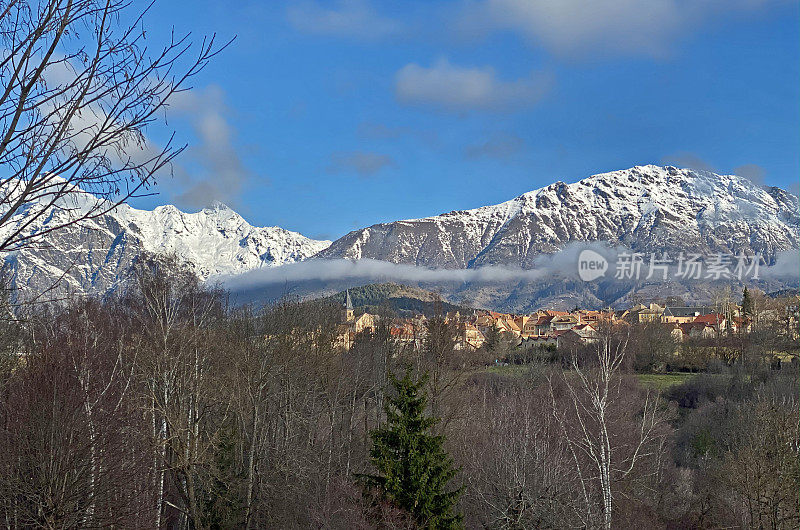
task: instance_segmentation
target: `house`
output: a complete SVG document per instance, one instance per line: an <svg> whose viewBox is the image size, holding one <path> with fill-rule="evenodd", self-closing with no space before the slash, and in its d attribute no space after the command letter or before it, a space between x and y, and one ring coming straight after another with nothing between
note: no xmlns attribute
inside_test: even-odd
<svg viewBox="0 0 800 530"><path fill-rule="evenodd" d="M642 304L638 304L631 309L627 316L628 320L641 323L648 322L660 321L664 310L661 306L655 303L651 303L648 307Z"/></svg>
<svg viewBox="0 0 800 530"><path fill-rule="evenodd" d="M689 323L678 324L681 331L682 340L686 340L690 338L695 339L707 339L714 338L717 334L717 333L713 326L703 322L691 322Z"/></svg>
<svg viewBox="0 0 800 530"><path fill-rule="evenodd" d="M678 341L684 341L688 339L711 339L717 337L721 331L727 329L725 316L715 313L711 313L704 315L694 316L690 322L666 322L671 328L672 336Z"/></svg>
<svg viewBox="0 0 800 530"><path fill-rule="evenodd" d="M550 345L557 346L557 337L551 334L546 335L533 335L523 338L521 342L520 346L524 348L542 346Z"/></svg>
<svg viewBox="0 0 800 530"><path fill-rule="evenodd" d="M374 330L376 324L379 318L377 315L373 315L368 313L364 313L352 321L352 328L355 333L360 333L366 330Z"/></svg>
<svg viewBox="0 0 800 530"><path fill-rule="evenodd" d="M585 323L596 324L605 321L612 322L615 318L614 313L610 311L581 310L580 310L576 313L581 323Z"/></svg>
<svg viewBox="0 0 800 530"><path fill-rule="evenodd" d="M666 323L679 323L677 324L692 322L696 317L710 314L714 312L713 308L705 306L692 307L690 306L666 306L661 316L661 322Z"/></svg>
<svg viewBox="0 0 800 530"><path fill-rule="evenodd" d="M522 329L514 315L499 313L491 311L485 311L477 315L472 323L484 335L490 332L490 328L494 328L501 333L510 333L518 337L522 335Z"/></svg>
<svg viewBox="0 0 800 530"><path fill-rule="evenodd" d="M485 338L478 328L472 324L466 323L463 328L463 335L462 339L463 343L474 349L480 348L485 343Z"/></svg>
<svg viewBox="0 0 800 530"><path fill-rule="evenodd" d="M570 335L570 330L561 330L559 331L551 332L551 336L555 339L557 348L561 349L573 345L577 344L581 341L575 339L578 336L573 333Z"/></svg>
<svg viewBox="0 0 800 530"><path fill-rule="evenodd" d="M391 325L389 329L390 335L394 340L401 342L411 342L414 340L415 336L413 328L410 324L406 323L397 323Z"/></svg>
<svg viewBox="0 0 800 530"><path fill-rule="evenodd" d="M732 330L736 332L749 333L752 331L752 323L751 319L744 317L736 316L738 317L733 317L731 325L732 325Z"/></svg>
<svg viewBox="0 0 800 530"><path fill-rule="evenodd" d="M696 317L691 323L699 323L704 324L712 328L716 332L723 331L727 329L727 321L724 315L716 313L709 313L711 314L701 315Z"/></svg>
<svg viewBox="0 0 800 530"><path fill-rule="evenodd" d="M513 317L507 316L497 321L498 323L502 323L503 331L511 333L518 337L522 335L522 330Z"/></svg>
<svg viewBox="0 0 800 530"><path fill-rule="evenodd" d="M422 345L422 340L417 332L417 329L413 321L409 320L402 321L393 323L389 328L390 335L395 342L404 345L412 346L414 349L419 350Z"/></svg>
<svg viewBox="0 0 800 530"><path fill-rule="evenodd" d="M569 330L577 335L584 344L593 343L599 340L599 335L595 327L587 323L583 323L585 324L580 324Z"/></svg>
<svg viewBox="0 0 800 530"><path fill-rule="evenodd" d="M539 321L542 317L537 317L536 316L527 318L522 327L522 337L528 337L541 334L537 330L537 325ZM548 321L548 327L549 325L549 319Z"/></svg>
<svg viewBox="0 0 800 530"><path fill-rule="evenodd" d="M578 317L574 315L567 314L565 315L557 316L552 319L550 323L550 331L554 332L558 331L562 331L570 329L578 325L579 321Z"/></svg>
<svg viewBox="0 0 800 530"><path fill-rule="evenodd" d="M682 342L685 338L680 324L676 323L671 323L669 328L673 339L676 342Z"/></svg>
<svg viewBox="0 0 800 530"><path fill-rule="evenodd" d="M555 333L558 348L564 348L572 346L591 344L596 342L600 339L597 332L590 324L581 324L573 328L561 331Z"/></svg>
<svg viewBox="0 0 800 530"><path fill-rule="evenodd" d="M544 335L551 330L551 322L555 316L548 315L544 315L539 317L533 325L533 331L535 335Z"/></svg>
<svg viewBox="0 0 800 530"><path fill-rule="evenodd" d="M476 316L474 324L481 332L485 334L489 329L495 325L495 319L487 312L482 312Z"/></svg>

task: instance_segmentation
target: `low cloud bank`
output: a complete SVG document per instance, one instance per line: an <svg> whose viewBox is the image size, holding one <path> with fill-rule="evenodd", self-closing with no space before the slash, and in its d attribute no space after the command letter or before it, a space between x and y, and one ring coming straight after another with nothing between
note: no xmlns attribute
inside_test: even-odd
<svg viewBox="0 0 800 530"><path fill-rule="evenodd" d="M440 269L368 259L354 260L340 259L328 260L316 259L275 267L268 267L233 276L220 276L211 278L211 282L218 282L233 291L242 291L270 285L312 281L349 281L360 280L372 282L383 282L445 284L528 282L534 282L549 278L578 279L578 257L585 250L592 250L605 258L609 265L602 279L614 279L618 256L631 250L621 247L612 247L604 242L576 242L553 254L543 254L537 257L532 268L524 269L515 266L499 265L484 266L470 269ZM758 279L794 281L800 277L800 254L797 249L777 252L773 266L760 265L758 272ZM648 283L660 280L660 273L647 280L649 254L643 257L640 280ZM676 267L670 265L667 279L675 282ZM746 274L743 279L746 283L751 278L752 274ZM704 274L699 281L709 281Z"/></svg>
<svg viewBox="0 0 800 530"><path fill-rule="evenodd" d="M517 266L491 265L468 269L441 269L405 264L399 264L371 259L352 260L342 259L325 260L316 259L275 267L258 269L234 276L221 276L210 279L219 282L230 290L244 290L271 284L284 284L305 281L327 281L365 279L377 282L422 283L493 283L535 281L557 274L562 277L577 277L577 261L579 253L584 249L590 248L606 256L614 256L615 251L605 243L575 243L554 254L543 254L536 258L533 269L523 269Z"/></svg>
<svg viewBox="0 0 800 530"><path fill-rule="evenodd" d="M315 259L281 266L255 270L239 275L213 278L232 290L243 290L270 284L280 284L307 281L325 281L367 279L378 282L384 282L467 283L478 282L487 283L508 281L535 280L547 275L543 271L501 266L491 266L472 269L435 269L405 264L398 264L371 259L353 260L340 259L330 260Z"/></svg>
<svg viewBox="0 0 800 530"><path fill-rule="evenodd" d="M800 278L800 250L795 249L793 250L781 251L776 254L775 263L771 266L763 268L761 277L770 278L791 280Z"/></svg>

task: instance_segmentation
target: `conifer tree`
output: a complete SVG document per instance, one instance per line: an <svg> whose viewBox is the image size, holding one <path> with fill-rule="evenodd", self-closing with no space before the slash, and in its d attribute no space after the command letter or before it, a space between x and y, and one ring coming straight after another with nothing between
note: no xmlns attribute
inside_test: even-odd
<svg viewBox="0 0 800 530"><path fill-rule="evenodd" d="M485 340L483 345L487 352L494 353L500 344L502 340L501 333L495 325L491 325L488 329L484 336Z"/></svg>
<svg viewBox="0 0 800 530"><path fill-rule="evenodd" d="M202 519L203 527L211 530L236 527L240 526L245 517L242 496L242 477L237 468L236 454L238 439L234 428L229 427L221 429L215 451L213 462L208 467L209 474L208 483L204 485L202 493Z"/></svg>
<svg viewBox="0 0 800 530"><path fill-rule="evenodd" d="M741 304L741 308L742 316L746 318L751 317L754 311L753 300L749 291L746 286L743 291L743 296Z"/></svg>
<svg viewBox="0 0 800 530"><path fill-rule="evenodd" d="M390 373L390 381L396 395L387 395L384 407L387 417L386 425L371 432L373 444L370 454L372 463L379 474L362 476L368 486L374 486L382 499L410 513L422 528L460 528L462 524L462 515L456 512L455 507L462 489L448 489L448 483L458 471L453 465L452 458L443 450L444 436L431 434L430 430L439 420L425 414L427 400L424 389L427 375L415 381L408 366L402 380Z"/></svg>

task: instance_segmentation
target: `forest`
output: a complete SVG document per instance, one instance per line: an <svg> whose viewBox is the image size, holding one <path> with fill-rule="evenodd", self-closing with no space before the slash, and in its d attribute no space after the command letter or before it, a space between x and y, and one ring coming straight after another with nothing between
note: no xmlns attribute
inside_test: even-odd
<svg viewBox="0 0 800 530"><path fill-rule="evenodd" d="M486 365L496 351L463 352L454 347L458 323L438 315L427 320L423 348L405 349L392 339L385 324L361 335L347 352L335 347L340 305L286 300L263 308L229 306L225 291L204 286L175 259L151 258L138 262L131 287L114 298L77 300L58 307L29 309L21 318L3 320L0 382L0 520L6 528L460 528L795 528L799 525L798 365L771 362L758 335L737 342L741 354L709 360L683 382L662 389L642 383L638 375L654 368L653 356L669 354L664 342L645 325L601 328L599 342L569 351L530 351L503 369Z"/></svg>

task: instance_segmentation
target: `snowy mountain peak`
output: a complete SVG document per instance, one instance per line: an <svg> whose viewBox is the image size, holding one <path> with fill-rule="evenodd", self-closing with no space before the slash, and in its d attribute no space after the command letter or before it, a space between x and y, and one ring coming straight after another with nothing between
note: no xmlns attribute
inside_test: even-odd
<svg viewBox="0 0 800 530"><path fill-rule="evenodd" d="M646 165L591 176L570 185L560 181L499 204L424 218L374 225L348 234L320 253L320 257L368 258L436 267L465 268L491 264L508 264L529 268L540 253L553 253L571 241L607 241L645 252L672 250L707 252L759 252L769 260L779 251L798 247L798 197L777 188L763 188L743 177L677 168Z"/></svg>
<svg viewBox="0 0 800 530"><path fill-rule="evenodd" d="M100 217L53 233L46 245L22 249L6 258L15 285L21 289L33 291L49 286L63 275L59 291L72 291L102 294L114 289L123 279L133 260L142 252L173 253L190 264L199 278L205 279L212 275L236 274L257 268L276 266L305 259L328 247L330 241L318 241L278 227L253 227L237 213L221 202L195 213L186 213L171 205L158 206L150 212L123 205ZM45 217L31 230L45 229L49 223L59 223L68 212L56 211ZM24 222L24 213L13 221L19 223Z"/></svg>
<svg viewBox="0 0 800 530"><path fill-rule="evenodd" d="M220 201L215 200L207 207L203 210L218 211L229 211L232 209L224 203Z"/></svg>
<svg viewBox="0 0 800 530"><path fill-rule="evenodd" d="M147 212L125 205L86 223L53 233L44 246L23 249L6 257L16 286L39 291L64 275L63 289L102 294L114 289L123 279L133 259L143 252L174 253L191 264L199 278L205 279L213 275L232 275L263 267L271 267L315 257L358 259L364 258L441 268L469 268L498 264L531 268L539 254L556 252L572 241L606 241L642 252L760 253L770 262L779 251L798 248L798 198L782 189L760 186L743 177L670 167L648 165L594 175L570 184L559 181L502 203L429 217L373 225L350 233L334 242L313 240L279 227L255 227L230 208L220 203L191 214L168 204ZM68 213L63 209L43 218L32 230L42 230ZM21 211L13 222L24 223L26 213ZM77 202L93 199L86 193L77 198Z"/></svg>

